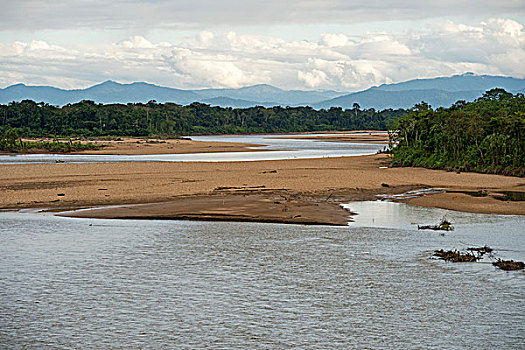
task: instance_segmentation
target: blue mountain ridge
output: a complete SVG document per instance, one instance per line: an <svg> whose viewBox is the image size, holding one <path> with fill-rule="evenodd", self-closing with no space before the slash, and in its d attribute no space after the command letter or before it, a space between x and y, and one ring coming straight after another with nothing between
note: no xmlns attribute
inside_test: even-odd
<svg viewBox="0 0 525 350"><path fill-rule="evenodd" d="M352 108L355 102L362 108L384 109L389 108L409 108L423 100L434 107L449 106L458 100L471 101L482 95L484 91L498 87L514 93L525 92L525 79L500 76L477 75L470 73L466 74L428 79L417 79L394 84L385 84L354 93L345 93L329 90L304 91L300 90L284 90L270 85L262 84L234 89L211 89L187 90L165 87L143 82L124 84L108 81L83 89L68 90L47 86L30 86L19 84L0 89L0 103L5 104L26 99L60 106L85 100L91 100L97 103L143 103L154 100L160 103L171 102L184 105L196 102L225 107L244 108L260 105L265 107L278 106L310 106L318 109L322 108L341 107L345 109Z"/></svg>

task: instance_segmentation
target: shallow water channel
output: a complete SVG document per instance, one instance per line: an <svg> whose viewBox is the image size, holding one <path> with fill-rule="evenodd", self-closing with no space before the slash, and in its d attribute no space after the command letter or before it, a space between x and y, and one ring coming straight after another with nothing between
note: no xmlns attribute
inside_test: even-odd
<svg viewBox="0 0 525 350"><path fill-rule="evenodd" d="M192 140L201 141L230 142L260 144L259 151L179 154L143 155L115 155L49 154L0 155L0 164L27 163L53 163L57 162L74 163L122 162L148 162L152 161L169 162L194 162L245 161L276 160L335 157L367 155L374 154L386 146L382 144L377 144L334 142L305 139L289 139L289 137L312 136L317 136L322 134L298 134L296 135L224 135L202 136L192 136ZM355 133L351 135L360 135Z"/></svg>
<svg viewBox="0 0 525 350"><path fill-rule="evenodd" d="M359 213L348 227L332 227L249 223L75 219L30 212L0 212L0 343L4 349L36 348L223 349L343 349L362 348L463 349L477 344L485 348L522 349L525 341L525 272L502 272L486 261L470 264L448 263L430 258L434 249L490 245L501 258L525 259L525 219L521 217L458 213L380 202L349 203L350 208ZM437 231L417 231L417 223L433 224L444 216L454 222L455 230L442 236Z"/></svg>

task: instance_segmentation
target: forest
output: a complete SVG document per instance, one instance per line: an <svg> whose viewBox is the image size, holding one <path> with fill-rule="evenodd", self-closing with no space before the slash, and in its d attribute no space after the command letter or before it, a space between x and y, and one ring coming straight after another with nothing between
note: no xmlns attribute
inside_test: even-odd
<svg viewBox="0 0 525 350"><path fill-rule="evenodd" d="M392 144L398 144L391 148L393 164L399 166L418 166L456 171L470 171L508 175L525 176L525 97L522 93L514 95L502 89L491 89L473 102L458 101L449 108L439 108L434 110L426 103L417 104L406 114L396 119L390 126L390 137Z"/></svg>
<svg viewBox="0 0 525 350"><path fill-rule="evenodd" d="M29 138L46 137L78 138L135 136L144 137L177 137L182 135L205 134L270 133L288 132L362 130L366 129L389 130L393 166L420 166L430 168L525 176L525 98L523 94L511 94L502 89L491 89L473 102L458 101L450 107L434 109L424 101L407 111L402 109L377 111L372 108L362 110L357 103L350 109L335 108L316 110L310 107L255 107L243 109L221 108L199 103L183 106L171 103L160 104L153 101L146 103L110 104L97 104L92 101L84 101L59 107L27 100L0 105L0 133L3 144L14 145L6 135ZM70 142L69 147L80 147Z"/></svg>
<svg viewBox="0 0 525 350"><path fill-rule="evenodd" d="M256 107L241 109L214 107L205 104L195 103L185 106L169 103L160 104L153 101L146 103L110 104L97 104L92 101L84 101L59 107L27 100L19 102L12 102L7 105L0 105L0 135L13 128L22 137L77 137L124 136L173 137L182 135L207 134L268 133L343 130L377 129L386 130L388 124L398 117L406 113L404 109L376 111L372 109L361 110L356 103L353 109L331 108L327 110L316 110L309 107Z"/></svg>

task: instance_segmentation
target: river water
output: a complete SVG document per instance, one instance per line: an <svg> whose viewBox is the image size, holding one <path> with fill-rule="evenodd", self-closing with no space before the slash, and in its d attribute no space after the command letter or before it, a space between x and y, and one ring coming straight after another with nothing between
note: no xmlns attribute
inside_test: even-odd
<svg viewBox="0 0 525 350"><path fill-rule="evenodd" d="M0 164L27 163L53 163L57 162L78 163L113 162L145 162L149 161L172 162L185 162L192 161L203 162L236 161L282 160L289 159L321 158L365 155L374 154L386 146L382 144L375 144L319 141L315 140L289 139L290 136L309 136L328 135L332 134L311 134L303 135L224 135L202 136L192 136L192 140L201 141L232 142L259 144L263 147L256 147L259 151L207 153L147 155L82 155L58 154L0 155ZM341 136L345 134L333 134ZM351 135L360 135L355 133Z"/></svg>
<svg viewBox="0 0 525 350"><path fill-rule="evenodd" d="M525 341L525 273L499 271L487 261L472 264L448 263L430 258L434 249L491 245L498 257L525 260L524 217L447 212L378 202L349 203L351 209L359 213L349 227L310 226L250 223L75 219L30 212L0 212L0 343L3 349L39 349L43 348L100 349L107 348L130 349L351 349L355 348L458 349L475 346L491 349L522 349ZM417 223L432 223L444 216L454 221L455 230L444 234L417 230Z"/></svg>
<svg viewBox="0 0 525 350"><path fill-rule="evenodd" d="M391 202L358 202L345 205L357 214L348 227L307 226L254 223L75 219L34 212L0 212L0 348L5 349L337 349L371 348L378 349L461 349L474 346L493 349L523 349L525 342L525 272L503 272L491 265L492 258L470 264L454 264L431 258L435 249L465 249L470 246L490 246L495 249L494 258L525 260L525 217L472 214L414 207ZM361 145L306 141L270 139L258 136L224 137L236 142L264 143L290 157L311 156L319 151L330 156L341 153L359 154ZM443 216L454 222L455 230L444 234L417 230L417 224L436 224ZM235 154L236 160L253 160L248 152ZM45 156L36 162L55 162L54 158ZM68 161L116 161L73 158ZM222 160L225 154L213 154L213 161ZM374 146L365 152L373 153L382 146ZM190 155L195 160L203 155Z"/></svg>

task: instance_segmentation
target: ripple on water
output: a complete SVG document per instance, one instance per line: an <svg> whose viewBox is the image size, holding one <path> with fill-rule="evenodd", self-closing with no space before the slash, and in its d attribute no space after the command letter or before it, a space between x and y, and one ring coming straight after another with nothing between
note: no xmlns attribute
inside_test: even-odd
<svg viewBox="0 0 525 350"><path fill-rule="evenodd" d="M36 214L0 213L0 280L0 340L5 348L43 347L82 348L253 348L347 349L354 348L465 348L474 340L488 348L521 348L525 332L524 300L521 293L525 284L524 273L504 273L487 264L472 268L464 264L449 264L428 258L432 249L470 243L491 243L523 257L523 234L514 230L523 224L523 219L509 218L494 219L493 227L500 227L498 236L477 229L476 222L460 224L454 233L443 237L407 228L330 227L268 224L68 219Z"/></svg>

